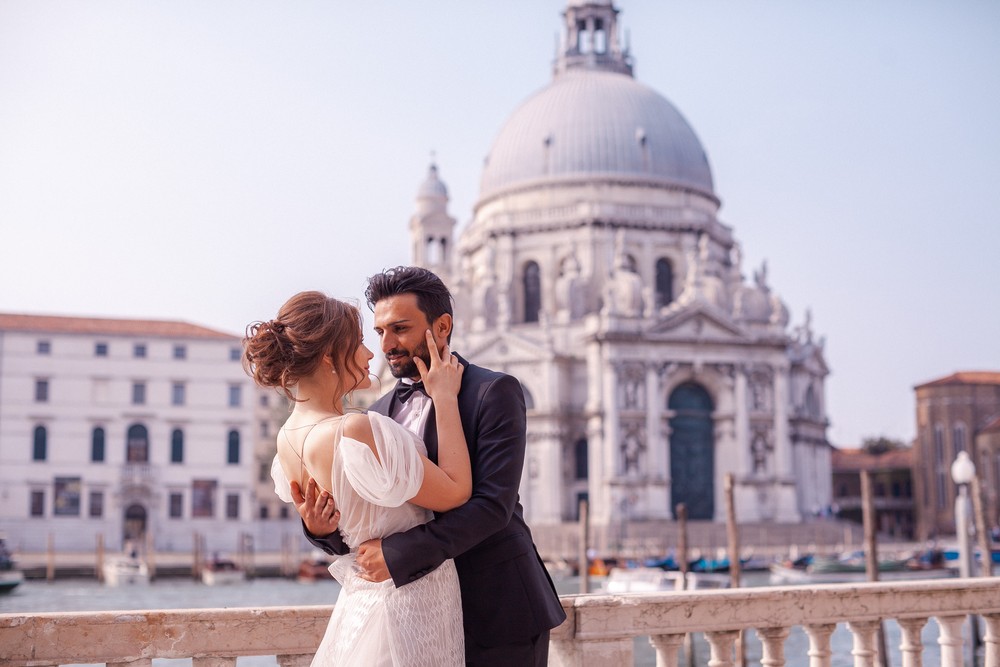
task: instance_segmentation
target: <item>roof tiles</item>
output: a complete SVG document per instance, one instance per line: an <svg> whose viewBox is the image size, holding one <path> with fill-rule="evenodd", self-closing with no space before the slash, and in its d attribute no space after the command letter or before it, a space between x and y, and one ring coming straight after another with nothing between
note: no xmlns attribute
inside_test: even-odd
<svg viewBox="0 0 1000 667"><path fill-rule="evenodd" d="M13 331L47 333L135 336L186 338L225 339L236 340L239 336L180 321L101 318L0 313L0 331Z"/></svg>

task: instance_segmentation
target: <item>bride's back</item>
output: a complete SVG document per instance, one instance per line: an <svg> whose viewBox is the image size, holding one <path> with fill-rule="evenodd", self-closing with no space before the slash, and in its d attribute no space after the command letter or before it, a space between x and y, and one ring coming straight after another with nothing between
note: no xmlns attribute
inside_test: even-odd
<svg viewBox="0 0 1000 667"><path fill-rule="evenodd" d="M296 479L304 490L310 477L323 489L331 493L341 514L340 530L345 542L352 548L364 541L402 531L429 520L431 512L406 501L415 495L423 480L423 466L420 455L426 453L424 445L416 436L388 418L374 413L344 417L337 416L312 423L291 423L278 433L278 451L272 473L280 496L286 497L281 491L289 479ZM368 444L342 434L346 418L370 420L374 448Z"/></svg>

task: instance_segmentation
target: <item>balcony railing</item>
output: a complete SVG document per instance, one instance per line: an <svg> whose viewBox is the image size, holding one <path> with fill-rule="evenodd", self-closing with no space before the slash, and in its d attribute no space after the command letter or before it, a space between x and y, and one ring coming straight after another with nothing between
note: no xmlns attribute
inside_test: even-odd
<svg viewBox="0 0 1000 667"><path fill-rule="evenodd" d="M130 462L122 465L121 470L121 481L124 486L134 485L138 486L154 484L155 480L155 469L150 463L144 462Z"/></svg>
<svg viewBox="0 0 1000 667"><path fill-rule="evenodd" d="M1000 667L1000 579L976 579L742 589L699 592L610 595L563 596L568 621L552 632L549 664L558 667L608 667L633 664L633 638L647 635L655 650L658 667L676 667L685 633L704 633L711 649L710 667L734 666L739 631L753 629L762 642L762 665L777 667L785 664L784 645L792 627L801 626L809 636L809 667L830 667L832 655L830 638L838 624L845 624L853 636L852 656L855 667L875 665L878 622L893 619L900 624L902 667L920 667L926 652L939 651L941 667L961 667L967 647L963 647L962 626L969 614L981 615L986 629L983 652L985 667ZM308 664L326 626L332 606L231 609L15 614L0 615L0 653L4 665L37 667L73 663L103 663L117 667L149 667L153 658L188 658L195 667L232 667L240 656L275 656L282 667L298 667ZM920 630L933 618L939 627L938 646L923 646Z"/></svg>

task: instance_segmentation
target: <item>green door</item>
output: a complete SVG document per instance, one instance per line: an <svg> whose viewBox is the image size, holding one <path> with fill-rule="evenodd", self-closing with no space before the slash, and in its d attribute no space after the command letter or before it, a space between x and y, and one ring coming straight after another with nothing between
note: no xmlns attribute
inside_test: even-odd
<svg viewBox="0 0 1000 667"><path fill-rule="evenodd" d="M675 414L670 420L671 433L670 438L671 509L673 513L678 503L686 503L688 518L692 520L712 520L714 516L714 441L712 416L713 406L711 398L704 388L694 383L685 383L676 388L669 396L668 407Z"/></svg>

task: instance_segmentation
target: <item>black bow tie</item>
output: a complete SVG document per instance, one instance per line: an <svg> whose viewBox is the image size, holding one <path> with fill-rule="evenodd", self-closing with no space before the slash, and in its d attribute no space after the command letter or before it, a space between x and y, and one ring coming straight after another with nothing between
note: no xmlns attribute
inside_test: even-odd
<svg viewBox="0 0 1000 667"><path fill-rule="evenodd" d="M415 392L423 394L427 396L424 386L422 382L418 382L410 384L401 382L399 382L395 389L397 399L405 404Z"/></svg>

